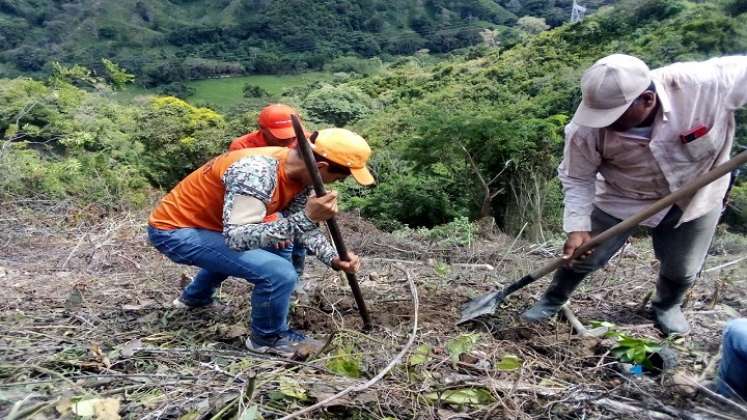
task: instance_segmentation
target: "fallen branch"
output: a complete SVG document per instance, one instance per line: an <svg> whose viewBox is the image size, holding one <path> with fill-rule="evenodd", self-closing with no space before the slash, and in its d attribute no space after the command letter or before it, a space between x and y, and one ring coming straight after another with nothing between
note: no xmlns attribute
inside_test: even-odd
<svg viewBox="0 0 747 420"><path fill-rule="evenodd" d="M476 386L489 388L504 392L511 392L516 391L525 392L529 392L544 396L554 396L567 389L561 386L555 387L551 387L523 382L496 379L486 376L475 376L463 374L452 374L443 379L444 384L450 387L455 385L466 386Z"/></svg>
<svg viewBox="0 0 747 420"><path fill-rule="evenodd" d="M651 419L665 419L663 420L675 419L672 416L658 411L649 410L641 407L629 404L607 398L603 398L592 402L594 404L617 413L623 413L627 415L636 415Z"/></svg>
<svg viewBox="0 0 747 420"><path fill-rule="evenodd" d="M402 264L419 265L429 265L428 261L410 260L405 260L389 258L377 257L367 257L365 261L376 261L388 263ZM459 267L492 271L496 268L490 264L476 263L452 263L451 266L455 267Z"/></svg>
<svg viewBox="0 0 747 420"><path fill-rule="evenodd" d="M362 384L351 386L338 393L318 402L313 405L285 416L280 420L288 420L302 416L325 406L333 401L342 397L352 392L359 392L367 389L375 384L379 381L395 366L400 363L411 347L415 340L417 333L418 324L419 302L416 286L409 273L403 268L397 266L396 268L404 273L408 282L413 302L414 310L412 330L408 341L402 349L386 367L370 380Z"/></svg>
<svg viewBox="0 0 747 420"><path fill-rule="evenodd" d="M702 272L706 273L719 270L736 264L742 261L747 259L747 255L739 258L735 260L722 264L718 266L707 269Z"/></svg>
<svg viewBox="0 0 747 420"><path fill-rule="evenodd" d="M695 387L699 390L703 392L710 398L717 401L727 405L735 409L739 412L746 416L747 416L747 407L740 404L711 390L699 383L687 377L683 377L689 384Z"/></svg>
<svg viewBox="0 0 747 420"><path fill-rule="evenodd" d="M65 270L69 262L74 255L78 250L84 241L88 236L88 233L84 233L80 238L79 240L60 267L60 270Z"/></svg>

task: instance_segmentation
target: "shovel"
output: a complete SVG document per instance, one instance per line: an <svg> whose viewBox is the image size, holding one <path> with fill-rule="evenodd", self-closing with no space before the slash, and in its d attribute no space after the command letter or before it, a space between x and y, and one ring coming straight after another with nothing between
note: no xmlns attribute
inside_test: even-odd
<svg viewBox="0 0 747 420"><path fill-rule="evenodd" d="M747 162L747 150L728 161L718 166L679 189L658 200L647 208L599 234L578 248L570 258L573 260L607 240L638 225L638 224L678 201L689 197L700 189L734 170ZM457 325L473 320L484 315L493 314L505 298L512 293L532 283L553 271L568 261L563 258L558 258L553 261L504 288L496 291L485 294L470 301L463 305L461 318L457 321Z"/></svg>
<svg viewBox="0 0 747 420"><path fill-rule="evenodd" d="M312 178L313 187L316 195L320 197L327 194L311 148L310 144L305 135L300 119L297 115L291 115L291 119L298 145L306 167ZM355 274L351 273L345 273L348 282L363 322L363 330L367 331L372 328L371 320ZM326 223L340 258L344 261L348 260L347 248L344 243L340 229L334 217L327 220ZM311 141L316 138L312 136Z"/></svg>

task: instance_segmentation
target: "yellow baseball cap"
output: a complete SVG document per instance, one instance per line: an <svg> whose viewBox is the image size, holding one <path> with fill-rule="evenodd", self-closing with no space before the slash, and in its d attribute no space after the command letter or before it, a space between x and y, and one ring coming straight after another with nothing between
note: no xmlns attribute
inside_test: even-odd
<svg viewBox="0 0 747 420"><path fill-rule="evenodd" d="M338 128L319 129L315 142L311 144L313 151L317 154L335 163L349 168L352 175L358 183L365 186L375 183L373 176L367 168L366 164L371 154L371 149L365 140L357 134L349 130Z"/></svg>

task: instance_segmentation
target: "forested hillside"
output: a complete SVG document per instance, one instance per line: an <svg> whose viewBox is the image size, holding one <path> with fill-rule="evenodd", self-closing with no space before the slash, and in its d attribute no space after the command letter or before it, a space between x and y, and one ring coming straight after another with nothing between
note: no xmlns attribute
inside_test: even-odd
<svg viewBox="0 0 747 420"><path fill-rule="evenodd" d="M196 0L87 0L65 1L41 0L0 0L0 76L35 73L50 74L52 61L98 68L101 58L111 59L137 75L139 83L148 85L183 80L244 73L288 73L320 68L332 58L343 55L378 56L410 54L425 48L437 53L480 43L483 29L497 30L496 36L509 42L516 42L518 35L511 28L521 16L544 17L550 26L560 25L570 17L571 0L405 0L395 1L373 0L344 1ZM591 8L611 1L589 0L585 4Z"/></svg>
<svg viewBox="0 0 747 420"><path fill-rule="evenodd" d="M349 125L368 138L376 151L372 164L379 180L376 189L346 188L346 203L386 229L434 225L492 215L508 231L519 231L525 222L529 234L540 238L546 229L558 229L561 194L555 176L563 139L562 131L579 99L578 81L582 70L599 57L616 51L638 55L654 67L680 60L697 59L747 51L747 14L744 0L702 3L679 0L626 1L577 23L540 33L511 48L482 45L446 61L422 60L416 56L396 62L382 72L348 81L320 82L276 96L252 98L247 104L225 115L172 98L144 98L132 104L116 103L102 80L79 67L57 67L47 82L25 79L3 80L0 84L0 132L4 133L3 162L11 175L0 178L0 192L14 196L36 194L100 203L107 207L144 204L146 185L168 188L208 158L222 151L231 138L254 127L254 116L263 102L282 101L298 106L312 127ZM734 205L745 206L747 199L744 187L736 187ZM106 77L113 83L124 78L115 70ZM740 125L739 141L745 142L745 124Z"/></svg>
<svg viewBox="0 0 747 420"><path fill-rule="evenodd" d="M699 3L673 0L649 0L645 1L622 1L613 9L603 10L583 22L543 33L509 50L479 48L464 57L423 68L411 63L383 74L351 82L346 86L378 100L381 108L354 123L379 149L376 160L380 183L376 189L361 192L354 202L363 208L364 215L381 220L398 220L412 225L443 223L459 216L496 215L504 227L516 233L526 221L530 232L539 238L543 226L558 226L560 190L555 178L563 141L563 127L572 115L580 98L579 81L583 70L600 57L617 52L632 54L642 58L653 68L678 61L695 60L747 51L747 1ZM747 145L747 113L743 112L737 141ZM742 205L747 204L746 189L737 189Z"/></svg>

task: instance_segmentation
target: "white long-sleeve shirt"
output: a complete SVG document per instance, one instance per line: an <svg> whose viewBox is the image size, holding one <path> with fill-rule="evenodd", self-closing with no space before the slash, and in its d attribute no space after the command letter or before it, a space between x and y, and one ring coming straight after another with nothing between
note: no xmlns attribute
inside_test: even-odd
<svg viewBox="0 0 747 420"><path fill-rule="evenodd" d="M747 56L730 56L699 62L677 63L651 71L661 106L653 124L650 140L633 134L579 126L571 122L565 129L566 140L563 159L557 171L565 194L564 228L566 232L591 230L590 216L594 205L618 219L625 219L642 210L671 191L675 191L690 181L729 159L735 131L734 112L747 103ZM721 204L728 187L729 177L725 176L699 190L692 198L675 203L684 211L679 224L698 218ZM701 125L708 128L707 134L689 143L683 143L679 136ZM647 226L657 226L669 209L665 209L641 224Z"/></svg>

